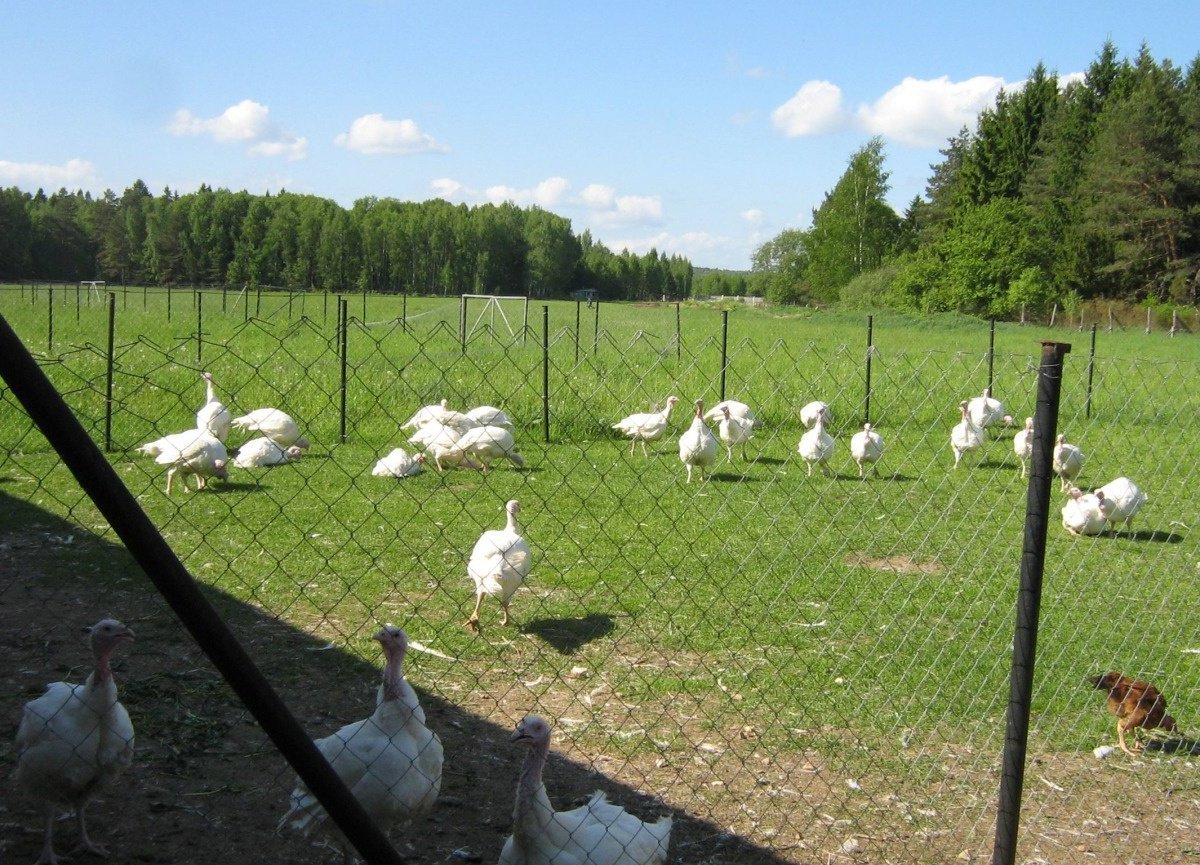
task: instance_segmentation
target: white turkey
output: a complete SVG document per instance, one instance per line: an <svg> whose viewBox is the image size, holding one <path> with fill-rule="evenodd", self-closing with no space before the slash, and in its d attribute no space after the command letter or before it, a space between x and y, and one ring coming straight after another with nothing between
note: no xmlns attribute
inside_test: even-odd
<svg viewBox="0 0 1200 865"><path fill-rule="evenodd" d="M232 422L232 415L228 408L216 397L213 377L210 372L204 371L202 377L206 383L206 402L198 411L196 415L196 428L208 431L222 442L226 441Z"/></svg>
<svg viewBox="0 0 1200 865"><path fill-rule="evenodd" d="M511 597L521 585L529 572L531 564L531 551L528 543L518 530L517 515L521 509L517 499L506 503L506 524L503 529L484 531L473 548L467 567L469 576L475 584L476 594L475 607L465 625L469 630L480 632L479 611L485 594L498 598L502 608L501 626L509 623L508 607Z"/></svg>
<svg viewBox="0 0 1200 865"><path fill-rule="evenodd" d="M233 464L241 468L254 468L265 467L283 464L302 457L304 452L300 447L293 445L285 448L266 437L259 437L246 442L237 448L237 452L233 459Z"/></svg>
<svg viewBox="0 0 1200 865"><path fill-rule="evenodd" d="M409 437L408 442L421 448L426 448L436 440L446 438L455 441L462 435L462 431L457 427L440 423L435 420L422 425Z"/></svg>
<svg viewBox="0 0 1200 865"><path fill-rule="evenodd" d="M872 474L877 474L876 464L881 457L884 449L884 443L881 435L875 431L870 423L865 423L862 430L851 437L850 444L851 454L858 466L859 476L864 478L864 464L870 464L872 468Z"/></svg>
<svg viewBox="0 0 1200 865"><path fill-rule="evenodd" d="M545 789L543 775L550 747L550 726L544 718L530 714L519 723L509 740L524 743L528 748L516 788L512 832L502 849L498 865L655 865L661 865L667 858L673 819L668 815L652 823L643 821L620 806L608 802L604 792L597 790L586 804L569 811L556 812Z"/></svg>
<svg viewBox="0 0 1200 865"><path fill-rule="evenodd" d="M679 402L678 397L672 395L667 398L665 407L661 411L632 414L612 425L612 429L617 430L631 439L631 456L636 445L640 441L644 455L648 456L646 441L656 441L662 438L666 433L672 408Z"/></svg>
<svg viewBox="0 0 1200 865"><path fill-rule="evenodd" d="M403 821L429 811L440 792L444 754L440 739L424 725L424 714L411 687L403 676L403 661L409 645L404 630L388 624L373 636L382 645L386 660L376 707L371 716L346 726L314 743L382 832L388 832ZM278 824L306 834L324 825L328 816L318 801L299 780L290 797L290 807ZM342 848L344 863L355 861L351 845L332 824L325 828Z"/></svg>
<svg viewBox="0 0 1200 865"><path fill-rule="evenodd" d="M834 451L835 444L833 439L826 430L827 412L823 410L818 412L813 427L803 434L796 449L807 466L807 475L811 477L814 465L819 465L824 474L831 476L835 474L827 464Z"/></svg>
<svg viewBox="0 0 1200 865"><path fill-rule="evenodd" d="M518 467L524 467L524 457L517 451L513 436L507 429L497 426L481 426L469 430L462 434L456 446L468 456L476 458L482 465L484 473L489 471L493 460L505 457Z"/></svg>
<svg viewBox="0 0 1200 865"><path fill-rule="evenodd" d="M996 424L1010 425L1014 422L1012 416L1006 413L1003 403L991 396L991 389L989 385L981 396L973 398L968 401L968 409L972 422L982 430Z"/></svg>
<svg viewBox="0 0 1200 865"><path fill-rule="evenodd" d="M736 400L722 400L705 413L705 420L712 422L719 422L724 416L724 410L728 409L731 416L747 420L751 422L753 429L759 429L762 425L762 421L756 417L755 413L749 405Z"/></svg>
<svg viewBox="0 0 1200 865"><path fill-rule="evenodd" d="M401 448L396 448L378 460L372 470L372 475L378 477L388 477L399 478L408 477L419 474L428 457L423 453L411 455Z"/></svg>
<svg viewBox="0 0 1200 865"><path fill-rule="evenodd" d="M803 425L807 428L813 427L819 417L823 417L826 424L832 422L832 414L829 406L826 402L820 401L812 401L803 406L800 411L800 418Z"/></svg>
<svg viewBox="0 0 1200 865"><path fill-rule="evenodd" d="M470 460L464 450L459 447L458 443L462 436L455 428L437 424L438 435L425 446L426 453L433 458L436 470L440 473L448 466L458 466L477 470L480 466Z"/></svg>
<svg viewBox="0 0 1200 865"><path fill-rule="evenodd" d="M743 459L747 459L745 443L754 437L754 421L752 417L734 415L728 405L722 407L721 418L718 427L718 436L726 446L728 458L732 462L733 447L740 444L742 448Z"/></svg>
<svg viewBox="0 0 1200 865"><path fill-rule="evenodd" d="M301 435L301 431L296 421L282 410L268 407L254 410L246 415L234 418L232 422L233 427L243 430L258 432L285 448L293 445L306 450L310 445L309 441Z"/></svg>
<svg viewBox="0 0 1200 865"><path fill-rule="evenodd" d="M223 443L206 431L197 429L169 435L141 446L139 450L154 457L157 464L170 466L167 473L166 492L169 496L175 474L183 474L183 489L188 492L187 477L193 474L197 479L197 490L204 489L208 477L216 477L223 480L227 479L228 453Z"/></svg>
<svg viewBox="0 0 1200 865"><path fill-rule="evenodd" d="M1080 448L1066 442L1065 434L1058 434L1052 458L1052 466L1054 473L1060 477L1060 489L1064 491L1070 488L1071 482L1079 475L1085 460L1085 455Z"/></svg>
<svg viewBox="0 0 1200 865"><path fill-rule="evenodd" d="M954 453L954 468L958 467L965 453L982 447L984 440L984 432L971 418L967 401L960 402L961 421L952 428L950 439L952 449Z"/></svg>
<svg viewBox="0 0 1200 865"><path fill-rule="evenodd" d="M510 417L501 409L486 405L473 408L466 412L466 416L480 426L489 426L512 427L513 423Z"/></svg>
<svg viewBox="0 0 1200 865"><path fill-rule="evenodd" d="M1028 463L1032 455L1033 435L1033 417L1026 417L1024 428L1015 434L1013 440L1013 449L1021 464L1021 478L1026 478Z"/></svg>
<svg viewBox="0 0 1200 865"><path fill-rule="evenodd" d="M1095 490L1095 494L1100 500L1100 506L1107 523L1113 526L1123 521L1127 530L1131 529L1133 517L1148 500L1148 496L1132 481L1125 477L1120 477Z"/></svg>
<svg viewBox="0 0 1200 865"><path fill-rule="evenodd" d="M1072 534L1092 536L1101 534L1105 528L1106 522L1101 506L1100 500L1095 494L1084 493L1076 487L1069 491L1070 498L1061 510L1063 527Z"/></svg>
<svg viewBox="0 0 1200 865"><path fill-rule="evenodd" d="M695 404L695 416L690 427L680 437L678 443L679 455L687 470L687 483L691 482L694 468L698 470L701 480L705 479L705 470L714 464L719 454L719 443L706 424L703 415L703 400L697 400Z"/></svg>
<svg viewBox="0 0 1200 865"><path fill-rule="evenodd" d="M448 399L443 399L439 404L425 406L419 409L406 421L401 425L401 429L418 429L428 423L433 422L439 422L443 415L448 411Z"/></svg>
<svg viewBox="0 0 1200 865"><path fill-rule="evenodd" d="M26 704L16 738L16 769L13 780L30 797L43 807L45 816L44 846L36 865L59 862L53 848L53 830L56 817L61 810L75 810L80 840L77 849L104 856L108 852L88 838L84 808L99 791L113 782L132 763L135 735L128 713L119 701L109 662L116 647L134 638L133 631L115 619L104 619L88 629L95 668L83 684L51 683L43 695Z"/></svg>

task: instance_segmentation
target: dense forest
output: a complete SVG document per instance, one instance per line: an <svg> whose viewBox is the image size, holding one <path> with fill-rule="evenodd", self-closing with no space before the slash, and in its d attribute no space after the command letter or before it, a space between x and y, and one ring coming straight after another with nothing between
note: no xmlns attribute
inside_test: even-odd
<svg viewBox="0 0 1200 865"><path fill-rule="evenodd" d="M434 294L491 293L560 298L579 288L597 289L606 300L678 298L700 295L762 295L774 302L881 306L1008 316L1096 299L1185 304L1200 303L1200 55L1184 70L1153 58L1146 47L1127 60L1108 42L1079 80L1061 82L1041 65L947 142L924 190L898 215L886 201L889 174L882 140L874 137L850 157L845 172L814 211L810 229L787 229L755 250L751 272L699 271L679 255L615 253L552 212L509 204L476 206L366 198L347 210L329 199L288 193L260 196L203 186L194 194L152 193L140 180L118 195L0 189L0 279L101 279L124 284L219 284Z"/></svg>
<svg viewBox="0 0 1200 865"><path fill-rule="evenodd" d="M887 182L882 141L875 138L851 157L846 171L813 214L811 229L785 231L755 251L753 288L775 301L842 302L852 306L885 305L929 311L950 310L1004 316L1102 298L1140 303L1197 304L1200 292L1200 56L1183 72L1169 61L1156 62L1144 46L1134 60L1121 60L1110 42L1103 47L1080 81L1061 82L1039 64L1019 89L1001 93L970 130L964 128L941 150L944 160L933 167L924 198L917 197L900 216L886 204Z"/></svg>
<svg viewBox="0 0 1200 865"><path fill-rule="evenodd" d="M0 189L0 279L101 280L124 284L194 285L217 284L457 295L463 293L517 294L535 297L562 297L579 288L597 289L605 299L685 298L692 291L693 267L684 257L611 252L586 232L576 237L568 220L538 208L521 209L509 203L471 207L435 200L420 203L371 198L358 200L348 211L329 199L285 192L261 196L202 186L196 193L155 195L139 180L118 196L110 190L97 199L84 192L26 193L16 188Z"/></svg>

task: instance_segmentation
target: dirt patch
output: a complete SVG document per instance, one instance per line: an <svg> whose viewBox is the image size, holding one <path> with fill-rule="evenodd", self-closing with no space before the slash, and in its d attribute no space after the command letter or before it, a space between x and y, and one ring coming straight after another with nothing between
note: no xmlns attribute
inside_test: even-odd
<svg viewBox="0 0 1200 865"><path fill-rule="evenodd" d="M852 554L846 557L846 563L853 566L869 568L873 570L905 574L913 574L934 575L943 573L946 568L935 562L918 562L905 555L894 555L883 558L875 558L860 554Z"/></svg>

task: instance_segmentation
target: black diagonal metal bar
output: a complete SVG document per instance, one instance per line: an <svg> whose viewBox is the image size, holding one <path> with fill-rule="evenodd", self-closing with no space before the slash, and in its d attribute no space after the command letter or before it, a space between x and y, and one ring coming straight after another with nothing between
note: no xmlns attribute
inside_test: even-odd
<svg viewBox="0 0 1200 865"><path fill-rule="evenodd" d="M0 314L0 375L189 632L311 791L366 860L373 865L399 865L403 860L342 782L246 652L92 440L4 318Z"/></svg>
<svg viewBox="0 0 1200 865"><path fill-rule="evenodd" d="M1027 744L1039 615L1049 518L1053 451L1057 429L1064 355L1071 350L1069 344L1043 341L1038 378L1033 440L1016 616L1006 729L992 865L1012 865L1015 861Z"/></svg>

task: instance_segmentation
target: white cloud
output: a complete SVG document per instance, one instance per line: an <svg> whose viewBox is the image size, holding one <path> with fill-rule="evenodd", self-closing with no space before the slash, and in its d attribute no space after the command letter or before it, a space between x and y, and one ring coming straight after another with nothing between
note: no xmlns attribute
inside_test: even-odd
<svg viewBox="0 0 1200 865"><path fill-rule="evenodd" d="M38 187L56 190L63 187L76 188L92 183L95 178L95 166L90 162L79 159L72 159L60 165L40 163L22 163L0 160L0 181L23 187Z"/></svg>
<svg viewBox="0 0 1200 865"><path fill-rule="evenodd" d="M758 225L762 223L764 219L764 212L760 209L756 208L752 208L743 211L739 214L742 220L751 225Z"/></svg>
<svg viewBox="0 0 1200 865"><path fill-rule="evenodd" d="M1024 86L1025 81L1007 82L1002 77L982 75L954 82L947 75L932 79L905 78L872 103L861 104L852 111L844 107L842 90L830 81L816 80L805 83L791 99L776 108L771 115L773 125L788 137L816 136L848 127L856 128L874 135L880 135L899 145L916 148L936 147L957 134L964 127L973 128L980 112L993 104L1001 88L1012 93ZM1071 82L1082 80L1083 73L1073 73L1057 78L1061 89Z"/></svg>
<svg viewBox="0 0 1200 865"><path fill-rule="evenodd" d="M600 184L592 183L583 189L580 196L581 201L590 208L601 209L612 207L616 199L616 191L612 187Z"/></svg>
<svg viewBox="0 0 1200 865"><path fill-rule="evenodd" d="M821 134L837 129L847 122L847 113L842 106L842 91L838 86L828 81L814 80L806 83L787 101L775 109L771 115L773 125L789 137L803 137Z"/></svg>
<svg viewBox="0 0 1200 865"><path fill-rule="evenodd" d="M579 215L591 222L611 226L640 223L648 224L660 221L663 215L663 206L660 196L632 195L619 195L613 187L596 183L588 184L576 195L571 195L572 184L566 178L556 176L545 179L531 188L518 188L503 184L492 185L481 190L471 188L451 178L438 178L431 183L431 191L443 199L471 203L489 202L498 203L509 201L523 207L534 205L568 216Z"/></svg>
<svg viewBox="0 0 1200 865"><path fill-rule="evenodd" d="M198 117L186 109L178 110L166 127L168 133L178 137L208 136L218 143L247 143L249 154L259 156L283 156L290 160L304 159L307 154L307 139L284 130L271 120L268 107L252 100L246 99L228 108L218 116L206 119Z"/></svg>
<svg viewBox="0 0 1200 865"><path fill-rule="evenodd" d="M387 120L380 112L357 117L352 123L349 131L336 136L334 143L349 150L369 155L408 155L426 152L448 152L449 148L438 142L431 136L421 131L412 119Z"/></svg>
<svg viewBox="0 0 1200 865"><path fill-rule="evenodd" d="M936 146L954 135L965 126L971 128L982 109L994 103L997 93L1006 86L1004 79L992 76L976 76L961 82L953 82L945 75L930 81L907 77L873 104L860 106L855 114L858 124L867 132L882 135L902 145L919 148Z"/></svg>
<svg viewBox="0 0 1200 865"><path fill-rule="evenodd" d="M431 181L431 189L435 196L449 201L459 197L463 190L465 189L461 183L450 178L439 178Z"/></svg>

